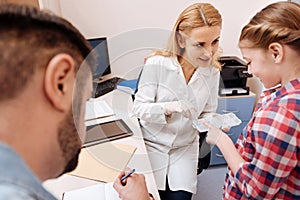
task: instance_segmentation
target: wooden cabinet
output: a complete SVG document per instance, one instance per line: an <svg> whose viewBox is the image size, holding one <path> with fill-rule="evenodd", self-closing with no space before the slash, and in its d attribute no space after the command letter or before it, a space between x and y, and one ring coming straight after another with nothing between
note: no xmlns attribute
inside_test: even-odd
<svg viewBox="0 0 300 200"><path fill-rule="evenodd" d="M242 123L238 126L232 127L229 132L227 132L228 135L232 140L235 143L239 136L242 132L243 128L247 125L252 115L253 110L255 101L255 95L254 93L250 93L249 95L238 96L220 97L219 96L218 103L217 113L224 114L229 112L233 112L237 117L241 119ZM226 164L226 162L220 151L216 146L212 146L211 149L211 157L210 166L224 164Z"/></svg>

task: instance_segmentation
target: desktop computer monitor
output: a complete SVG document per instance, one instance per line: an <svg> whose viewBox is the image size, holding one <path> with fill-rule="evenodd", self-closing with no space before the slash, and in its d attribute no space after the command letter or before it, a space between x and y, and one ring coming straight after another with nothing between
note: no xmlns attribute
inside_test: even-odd
<svg viewBox="0 0 300 200"><path fill-rule="evenodd" d="M110 62L108 50L107 39L106 37L98 37L100 38L87 39L87 40L93 48L93 51L96 53L97 57L96 65L95 69L93 73L93 79L96 80L101 80L101 78L102 76L110 74L111 72Z"/></svg>

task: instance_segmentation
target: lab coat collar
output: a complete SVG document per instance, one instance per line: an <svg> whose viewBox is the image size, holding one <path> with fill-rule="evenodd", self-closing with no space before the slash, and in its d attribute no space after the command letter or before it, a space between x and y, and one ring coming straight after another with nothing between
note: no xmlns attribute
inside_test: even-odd
<svg viewBox="0 0 300 200"><path fill-rule="evenodd" d="M181 70L181 65L180 65L178 60L177 57L172 57L171 59L172 65L169 65L167 66L169 70L173 70L179 73Z"/></svg>
<svg viewBox="0 0 300 200"><path fill-rule="evenodd" d="M216 71L212 66L204 67L199 66L196 71L197 74L199 74L207 76L211 76L211 74L216 72Z"/></svg>

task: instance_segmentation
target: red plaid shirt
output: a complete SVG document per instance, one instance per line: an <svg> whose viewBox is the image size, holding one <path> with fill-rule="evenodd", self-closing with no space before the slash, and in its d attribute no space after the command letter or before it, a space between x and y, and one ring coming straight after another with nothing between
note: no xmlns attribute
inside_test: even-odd
<svg viewBox="0 0 300 200"><path fill-rule="evenodd" d="M290 82L284 87L276 91L275 89L264 92L249 123L245 128L239 138L236 144L237 149L245 161L234 175L230 170L226 175L225 182L225 187L223 197L225 199L276 199L293 200L300 199L300 78Z"/></svg>

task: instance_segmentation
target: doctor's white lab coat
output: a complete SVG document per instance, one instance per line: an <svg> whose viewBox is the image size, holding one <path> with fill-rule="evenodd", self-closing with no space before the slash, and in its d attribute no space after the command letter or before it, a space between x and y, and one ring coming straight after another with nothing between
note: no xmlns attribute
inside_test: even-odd
<svg viewBox="0 0 300 200"><path fill-rule="evenodd" d="M219 82L220 73L218 69L211 67L198 67L188 83L186 83L182 69L176 58L172 57L155 56L148 58L143 70L139 82L138 91L135 96L133 111L140 120L141 128L157 185L159 190L165 190L167 176L170 189L174 191L181 190L196 193L197 179L197 166L199 150L199 138L198 133L192 126L192 120L186 118L181 114L177 113L173 113L170 118L166 118L164 111L164 104L167 102L183 100L189 100L197 109L197 113L199 117L216 111Z"/></svg>

